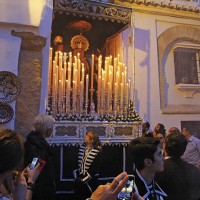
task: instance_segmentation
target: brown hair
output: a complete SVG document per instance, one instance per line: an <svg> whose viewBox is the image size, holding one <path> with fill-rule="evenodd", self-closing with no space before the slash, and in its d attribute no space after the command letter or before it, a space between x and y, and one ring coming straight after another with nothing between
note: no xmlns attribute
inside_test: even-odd
<svg viewBox="0 0 200 200"><path fill-rule="evenodd" d="M142 170L143 169L145 165L144 166L144 161L146 158L151 159L154 163L154 153L156 152L157 148L157 147L160 143L160 141L154 138L144 137L139 137L134 139L129 143L129 147L131 158L135 165L138 170Z"/></svg>
<svg viewBox="0 0 200 200"><path fill-rule="evenodd" d="M9 129L4 129L0 130L0 174L4 173L4 172L16 169L16 170L20 170L22 169L24 153L24 150L22 138L17 132Z"/></svg>
<svg viewBox="0 0 200 200"><path fill-rule="evenodd" d="M92 140L93 138L93 147L96 149L101 150L101 145L102 147L98 134L97 133L92 131L88 131L89 134L90 132L93 136Z"/></svg>

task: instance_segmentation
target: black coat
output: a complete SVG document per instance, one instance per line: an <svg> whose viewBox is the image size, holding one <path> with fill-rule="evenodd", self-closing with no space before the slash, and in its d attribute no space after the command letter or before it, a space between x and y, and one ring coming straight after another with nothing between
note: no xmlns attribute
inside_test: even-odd
<svg viewBox="0 0 200 200"><path fill-rule="evenodd" d="M85 200L85 199L90 197L92 192L96 189L98 185L99 169L101 161L101 153L100 151L96 149L92 149L87 153L86 154L86 149L83 145L81 148L80 146L78 157L78 166L79 168L73 172L75 179L76 177L74 184L74 191L77 199L80 200Z"/></svg>
<svg viewBox="0 0 200 200"><path fill-rule="evenodd" d="M196 200L200 198L200 170L197 168L183 161L179 158L179 159L170 158L166 160L165 159L164 167L164 171L157 174L155 178L157 182L167 194L168 195L167 200Z"/></svg>
<svg viewBox="0 0 200 200"><path fill-rule="evenodd" d="M35 157L39 157L45 161L46 161L46 163L36 181L36 187L33 193L33 198L35 193L39 194L38 193L42 194L43 193L50 193L52 197L55 192L54 173L54 169L52 157L51 147L40 133L35 131L31 131L33 132L30 132L24 145L25 147L25 167L30 164L34 156ZM42 199L46 199L48 198L40 198ZM54 198L50 198L48 199L53 199ZM36 198L40 199L39 197Z"/></svg>

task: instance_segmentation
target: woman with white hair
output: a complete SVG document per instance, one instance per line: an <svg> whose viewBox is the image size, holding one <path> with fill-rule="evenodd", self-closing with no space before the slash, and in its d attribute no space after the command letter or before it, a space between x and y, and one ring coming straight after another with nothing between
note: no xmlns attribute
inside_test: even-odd
<svg viewBox="0 0 200 200"><path fill-rule="evenodd" d="M54 169L52 157L52 153L50 145L47 143L46 138L50 137L53 131L53 128L54 120L51 116L47 115L39 115L35 118L34 122L34 126L35 130L30 132L26 139L27 139L24 146L25 146L25 167L28 163L32 163L31 162L34 157L38 157L46 162L36 182L35 187L33 190L33 195L32 200L54 200L55 198L55 190L54 173Z"/></svg>

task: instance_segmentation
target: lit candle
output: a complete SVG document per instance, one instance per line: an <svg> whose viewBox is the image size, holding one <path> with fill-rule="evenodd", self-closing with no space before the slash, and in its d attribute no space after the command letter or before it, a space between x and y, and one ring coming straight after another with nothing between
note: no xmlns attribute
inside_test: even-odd
<svg viewBox="0 0 200 200"><path fill-rule="evenodd" d="M52 58L53 49L54 48L50 47L50 57Z"/></svg>
<svg viewBox="0 0 200 200"><path fill-rule="evenodd" d="M109 65L112 65L112 56L110 54L109 61Z"/></svg>
<svg viewBox="0 0 200 200"><path fill-rule="evenodd" d="M56 72L56 63L57 62L53 61L53 76Z"/></svg>
<svg viewBox="0 0 200 200"><path fill-rule="evenodd" d="M81 80L84 86L85 75L85 72L84 65L82 62L82 71Z"/></svg>
<svg viewBox="0 0 200 200"><path fill-rule="evenodd" d="M98 59L98 67L99 65L102 66L102 56L100 55Z"/></svg>
<svg viewBox="0 0 200 200"><path fill-rule="evenodd" d="M114 83L115 88L114 91L114 108L116 108L116 106L118 95L118 84L116 83Z"/></svg>
<svg viewBox="0 0 200 200"><path fill-rule="evenodd" d="M107 78L108 68L108 64L106 59L105 62L105 71L104 69L105 75L105 80L104 78L106 84L107 82Z"/></svg>
<svg viewBox="0 0 200 200"><path fill-rule="evenodd" d="M76 114L74 113L76 109L76 91L75 87L76 89L76 84L74 80L73 82L73 93L72 98L73 96L72 100L73 104L73 114Z"/></svg>
<svg viewBox="0 0 200 200"><path fill-rule="evenodd" d="M107 97L107 104L109 110L110 95L110 82L108 82L108 86L107 84L108 88Z"/></svg>
<svg viewBox="0 0 200 200"><path fill-rule="evenodd" d="M77 54L77 58L79 61L80 57L80 53Z"/></svg>
<svg viewBox="0 0 200 200"><path fill-rule="evenodd" d="M71 64L72 63L68 62L68 89L70 92L71 84Z"/></svg>
<svg viewBox="0 0 200 200"><path fill-rule="evenodd" d="M55 80L55 76L57 75L53 74L53 78L52 83L53 81L52 85L53 83L52 90L52 98L55 98L55 83L56 85Z"/></svg>
<svg viewBox="0 0 200 200"><path fill-rule="evenodd" d="M73 91L73 102L77 101L76 100L76 83L77 82L73 81L73 89L72 87Z"/></svg>
<svg viewBox="0 0 200 200"><path fill-rule="evenodd" d="M98 77L101 76L101 64L99 62L98 67Z"/></svg>
<svg viewBox="0 0 200 200"><path fill-rule="evenodd" d="M93 85L94 73L94 54L92 54L92 60L91 73L91 89L93 89Z"/></svg>
<svg viewBox="0 0 200 200"><path fill-rule="evenodd" d="M80 79L81 67L81 63L80 59L78 59L78 63L77 74L77 87L80 92Z"/></svg>
<svg viewBox="0 0 200 200"><path fill-rule="evenodd" d="M76 70L77 68L78 61L76 56L74 56L74 60L75 68Z"/></svg>
<svg viewBox="0 0 200 200"><path fill-rule="evenodd" d="M66 81L66 74L67 68L67 64L68 63L64 62L64 67L63 80L62 80L64 85L63 86L63 96L65 94L66 86L67 88Z"/></svg>
<svg viewBox="0 0 200 200"><path fill-rule="evenodd" d="M52 66L53 68L52 63L52 52L53 50L50 46L50 50L49 54L50 52L49 57L49 78L48 76L49 84L49 93L52 86L53 76L53 71Z"/></svg>
<svg viewBox="0 0 200 200"><path fill-rule="evenodd" d="M124 84L126 84L127 80L127 67L125 67L124 70Z"/></svg>
<svg viewBox="0 0 200 200"><path fill-rule="evenodd" d="M81 78L83 89L84 92L84 86L85 76L84 78L85 74L84 64L82 64L82 77Z"/></svg>
<svg viewBox="0 0 200 200"><path fill-rule="evenodd" d="M72 52L70 52L69 55L69 61L71 65L72 63Z"/></svg>
<svg viewBox="0 0 200 200"><path fill-rule="evenodd" d="M59 80L59 105L61 105L62 101L62 82L63 81Z"/></svg>
<svg viewBox="0 0 200 200"><path fill-rule="evenodd" d="M83 85L81 80L80 82L80 113L82 113L83 107Z"/></svg>
<svg viewBox="0 0 200 200"><path fill-rule="evenodd" d="M66 52L65 52L63 57L63 61L66 62Z"/></svg>
<svg viewBox="0 0 200 200"><path fill-rule="evenodd" d="M69 93L68 85L68 81L67 79L65 84L66 86L66 105L68 105L68 101Z"/></svg>
<svg viewBox="0 0 200 200"><path fill-rule="evenodd" d="M128 100L132 99L131 98L131 79L129 79L128 84L128 89L129 91Z"/></svg>
<svg viewBox="0 0 200 200"><path fill-rule="evenodd" d="M109 78L110 84L111 82L111 88L113 84L113 66L110 66Z"/></svg>
<svg viewBox="0 0 200 200"><path fill-rule="evenodd" d="M53 93L52 91L53 95L53 104L55 107L56 103L57 94L56 87L56 81L57 83L56 78L56 74L54 74L53 79Z"/></svg>
<svg viewBox="0 0 200 200"><path fill-rule="evenodd" d="M73 65L73 80L74 82L76 78L75 75L76 66L74 62Z"/></svg>
<svg viewBox="0 0 200 200"><path fill-rule="evenodd" d="M59 83L58 79L59 81L58 72L58 66L56 66L56 74L55 72L56 76L56 88L58 88ZM58 92L58 91L57 90L57 92Z"/></svg>
<svg viewBox="0 0 200 200"><path fill-rule="evenodd" d="M61 78L62 76L62 57L60 55L59 60L59 80L63 79Z"/></svg>
<svg viewBox="0 0 200 200"><path fill-rule="evenodd" d="M123 92L124 86L121 82L121 89L120 87L121 92L120 96L121 100L120 98L121 106L123 106Z"/></svg>
<svg viewBox="0 0 200 200"><path fill-rule="evenodd" d="M128 100L129 94L128 96L129 92L129 84L127 82L126 87L126 106L128 106Z"/></svg>
<svg viewBox="0 0 200 200"><path fill-rule="evenodd" d="M53 79L52 74L52 70L53 72L52 67L52 57L49 57L49 67L48 80L48 85L49 93L50 93L52 85L52 77Z"/></svg>
<svg viewBox="0 0 200 200"><path fill-rule="evenodd" d="M75 87L76 85L75 89L77 93L78 87L77 89L77 84L78 80L77 82L77 76L78 70L76 68L75 73Z"/></svg>
<svg viewBox="0 0 200 200"><path fill-rule="evenodd" d="M105 72L102 68L102 78L101 89L102 87L101 92L101 101L102 107L105 101Z"/></svg>
<svg viewBox="0 0 200 200"><path fill-rule="evenodd" d="M63 53L61 51L57 52L59 53L59 57L62 57Z"/></svg>
<svg viewBox="0 0 200 200"><path fill-rule="evenodd" d="M116 77L117 63L117 58L114 58L114 68L113 66L114 70L114 73L113 71L114 77L114 84L116 81Z"/></svg>
<svg viewBox="0 0 200 200"><path fill-rule="evenodd" d="M98 109L97 107L98 111L100 109L101 97L101 76L99 76L98 79L98 98L97 96L98 100Z"/></svg>
<svg viewBox="0 0 200 200"><path fill-rule="evenodd" d="M88 91L89 81L89 77L90 76L86 75L86 96L85 94L86 98L86 102L84 103L88 104Z"/></svg>

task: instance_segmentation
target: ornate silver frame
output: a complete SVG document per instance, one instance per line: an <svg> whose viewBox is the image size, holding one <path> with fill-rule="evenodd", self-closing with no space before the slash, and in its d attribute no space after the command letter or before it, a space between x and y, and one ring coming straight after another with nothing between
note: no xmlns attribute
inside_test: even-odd
<svg viewBox="0 0 200 200"><path fill-rule="evenodd" d="M107 21L109 20L112 22L116 22L126 24L131 24L131 18L132 8L125 7L114 4L99 2L94 1L78 0L54 0L54 13L58 13L61 14L65 13L66 15L70 15L83 17L95 19L102 20L102 19Z"/></svg>
<svg viewBox="0 0 200 200"><path fill-rule="evenodd" d="M72 122L66 121L68 122L55 122L54 127L53 136L47 139L50 145L54 144L58 145L62 144L66 145L71 144L71 145L82 144L84 141L84 137L88 130L92 130L98 133L101 141L104 145L105 143L110 144L116 144L116 143L120 144L124 144L129 142L130 140L140 136L142 136L142 122L94 122L96 121L88 122L81 122L74 121L76 122Z"/></svg>

